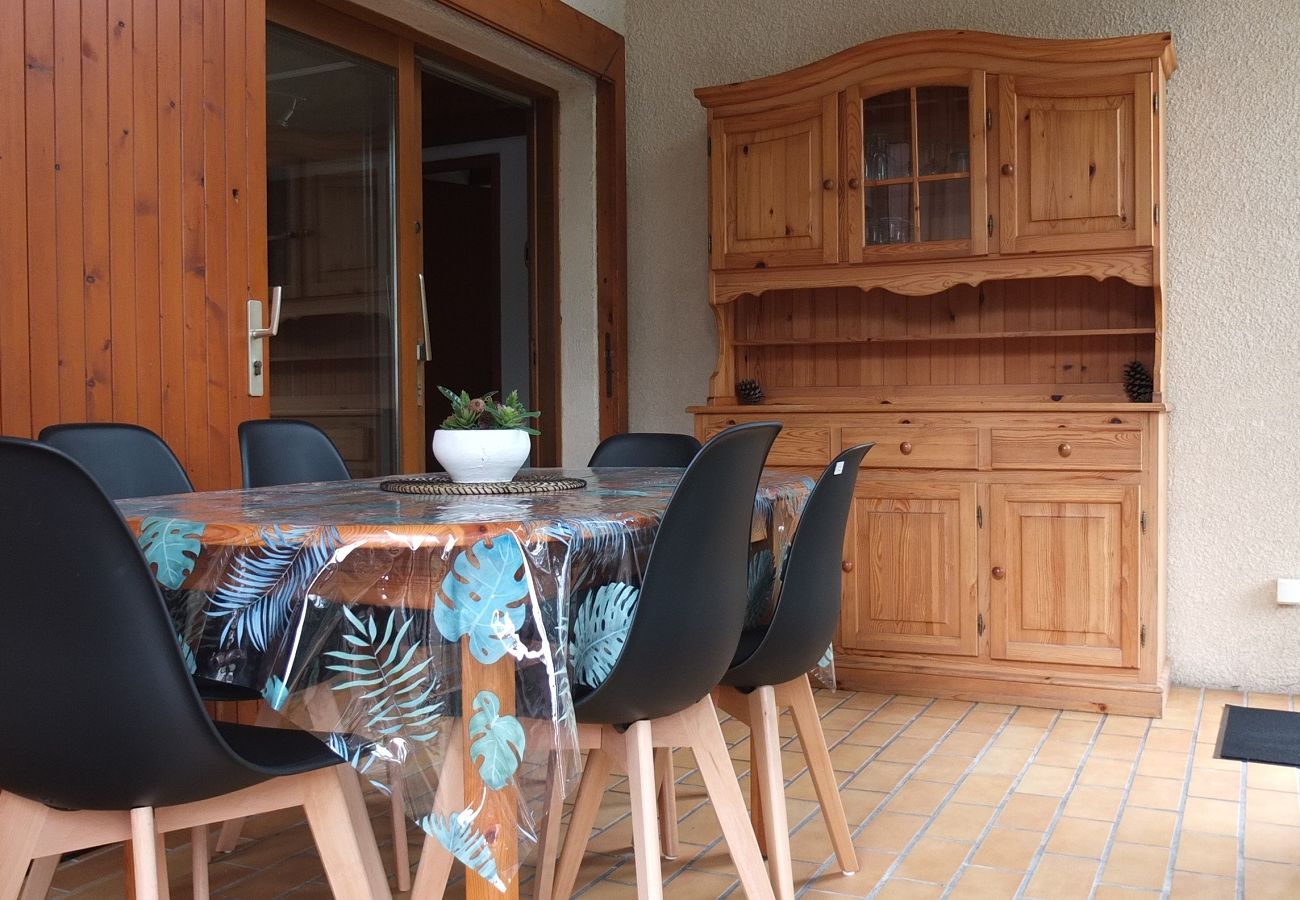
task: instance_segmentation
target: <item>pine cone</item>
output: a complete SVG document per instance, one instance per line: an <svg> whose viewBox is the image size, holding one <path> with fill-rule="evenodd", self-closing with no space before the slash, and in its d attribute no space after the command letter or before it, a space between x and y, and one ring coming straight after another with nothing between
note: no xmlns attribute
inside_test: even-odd
<svg viewBox="0 0 1300 900"><path fill-rule="evenodd" d="M753 405L761 403L764 398L764 393L756 380L750 379L746 379L737 383L736 388L737 396L740 403L746 405Z"/></svg>
<svg viewBox="0 0 1300 900"><path fill-rule="evenodd" d="M1125 391L1131 402L1148 403L1153 400L1153 381L1151 373L1141 361L1135 360L1127 364L1124 371L1124 385Z"/></svg>

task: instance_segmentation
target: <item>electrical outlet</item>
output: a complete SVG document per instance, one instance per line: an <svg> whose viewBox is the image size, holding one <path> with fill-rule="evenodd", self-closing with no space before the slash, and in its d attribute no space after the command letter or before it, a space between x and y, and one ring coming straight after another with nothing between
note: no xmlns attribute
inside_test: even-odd
<svg viewBox="0 0 1300 900"><path fill-rule="evenodd" d="M1300 578L1278 578L1277 583L1276 598L1278 605L1291 606L1300 606Z"/></svg>

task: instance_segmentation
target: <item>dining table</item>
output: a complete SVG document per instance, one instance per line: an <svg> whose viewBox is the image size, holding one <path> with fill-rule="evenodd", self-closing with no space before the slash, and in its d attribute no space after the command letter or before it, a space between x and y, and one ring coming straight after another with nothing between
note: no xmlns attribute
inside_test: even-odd
<svg viewBox="0 0 1300 900"><path fill-rule="evenodd" d="M385 478L183 494L119 502L166 600L185 665L200 678L255 690L281 720L316 734L366 780L388 794L399 789L407 816L466 867L468 897L518 896L520 864L536 844L546 809L575 786L580 772L573 698L599 684L612 668L630 626L656 531L684 469L525 469L545 489L502 495L401 493ZM782 562L813 482L797 472L766 470L756 493L748 581L746 624L756 626L769 616L780 586ZM437 800L450 772L460 789L453 805ZM708 627L707 610L682 628Z"/></svg>

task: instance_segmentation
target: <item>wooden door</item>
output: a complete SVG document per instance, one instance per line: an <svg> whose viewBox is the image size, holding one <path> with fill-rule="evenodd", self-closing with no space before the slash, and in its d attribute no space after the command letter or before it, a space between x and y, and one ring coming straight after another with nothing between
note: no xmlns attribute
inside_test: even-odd
<svg viewBox="0 0 1300 900"><path fill-rule="evenodd" d="M845 183L843 220L847 260L854 263L905 259L959 257L988 253L988 200L985 71L962 69L933 69L848 87L845 96Z"/></svg>
<svg viewBox="0 0 1300 900"><path fill-rule="evenodd" d="M977 536L975 484L893 485L860 482L857 488L846 539L840 643L847 650L910 652L971 656L977 654Z"/></svg>
<svg viewBox="0 0 1300 900"><path fill-rule="evenodd" d="M1121 485L995 485L991 487L990 532L990 654L996 659L1122 667L1137 667L1139 643L1139 488Z"/></svg>
<svg viewBox="0 0 1300 900"><path fill-rule="evenodd" d="M180 456L198 489L234 487L241 478L235 431L240 420L267 415L266 400L248 396L246 300L266 298L264 53L263 0L138 0L130 2L30 0L0 21L0 317L0 433L29 437L57 422L114 421L138 423L160 433Z"/></svg>
<svg viewBox="0 0 1300 900"><path fill-rule="evenodd" d="M1001 248L1003 252L1066 251L1152 245L1153 207L1152 81L1150 73L1096 79L1064 80L999 76Z"/></svg>
<svg viewBox="0 0 1300 900"><path fill-rule="evenodd" d="M754 114L713 119L710 128L711 177L713 182L711 220L711 258L714 269L786 265L809 265L838 262L838 98L832 95L811 104Z"/></svg>

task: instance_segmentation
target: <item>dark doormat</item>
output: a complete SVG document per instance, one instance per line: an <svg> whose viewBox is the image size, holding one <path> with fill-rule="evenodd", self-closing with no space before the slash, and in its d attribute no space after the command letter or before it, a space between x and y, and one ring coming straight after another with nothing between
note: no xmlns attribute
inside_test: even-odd
<svg viewBox="0 0 1300 900"><path fill-rule="evenodd" d="M1225 705L1215 755L1222 759L1275 764L1300 767L1300 712L1296 712Z"/></svg>

